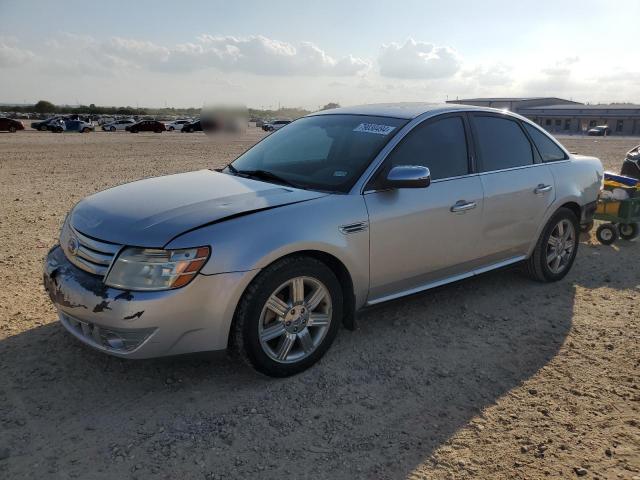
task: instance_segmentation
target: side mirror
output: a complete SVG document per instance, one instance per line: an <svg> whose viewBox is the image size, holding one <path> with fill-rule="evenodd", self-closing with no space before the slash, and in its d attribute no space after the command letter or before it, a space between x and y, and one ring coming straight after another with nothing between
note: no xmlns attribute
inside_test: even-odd
<svg viewBox="0 0 640 480"><path fill-rule="evenodd" d="M391 188L425 188L429 186L431 182L430 170L426 167L422 166L395 166L390 171L386 179L385 186Z"/></svg>

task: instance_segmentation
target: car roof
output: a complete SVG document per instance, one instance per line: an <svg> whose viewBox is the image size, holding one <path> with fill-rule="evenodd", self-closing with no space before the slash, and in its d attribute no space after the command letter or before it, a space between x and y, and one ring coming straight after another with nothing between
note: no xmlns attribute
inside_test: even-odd
<svg viewBox="0 0 640 480"><path fill-rule="evenodd" d="M460 104L432 103L408 102L400 103L386 103L362 105L347 107L343 107L315 112L307 116L340 114L363 115L389 117L405 119L410 120L427 113L431 113L435 114L460 111L474 111L497 112L504 113L506 110ZM511 112L508 113L517 116Z"/></svg>

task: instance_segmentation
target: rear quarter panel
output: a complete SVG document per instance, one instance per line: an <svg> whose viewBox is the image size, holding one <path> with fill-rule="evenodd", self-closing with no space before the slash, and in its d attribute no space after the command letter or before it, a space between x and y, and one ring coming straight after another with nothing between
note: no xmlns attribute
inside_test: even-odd
<svg viewBox="0 0 640 480"><path fill-rule="evenodd" d="M567 160L547 163L554 178L555 194L555 199L553 203L548 209L543 220L539 226L538 231L529 249L530 254L536 242L549 219L561 206L571 202L575 203L582 207L597 200L601 186L603 175L603 168L599 158L573 155Z"/></svg>

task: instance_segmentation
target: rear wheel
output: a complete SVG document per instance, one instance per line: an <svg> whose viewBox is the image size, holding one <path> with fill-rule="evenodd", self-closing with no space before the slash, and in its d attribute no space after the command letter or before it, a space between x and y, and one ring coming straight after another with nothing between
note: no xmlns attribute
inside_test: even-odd
<svg viewBox="0 0 640 480"><path fill-rule="evenodd" d="M116 131L116 127L112 126L111 126L109 130L110 132L114 132Z"/></svg>
<svg viewBox="0 0 640 480"><path fill-rule="evenodd" d="M83 128L82 132L85 133L86 133L90 132L90 128L86 127L84 128Z"/></svg>
<svg viewBox="0 0 640 480"><path fill-rule="evenodd" d="M551 282L561 280L571 270L578 248L578 240L577 233L579 229L579 223L575 214L567 208L560 208L550 219L544 229L530 258L525 262L526 272L533 279L543 282Z"/></svg>
<svg viewBox="0 0 640 480"><path fill-rule="evenodd" d="M44 126L40 126L38 129L41 131L47 131L47 129L46 125Z"/></svg>
<svg viewBox="0 0 640 480"><path fill-rule="evenodd" d="M627 224L619 224L619 233L621 238L627 240L632 240L638 237L640 230L638 223L631 223Z"/></svg>
<svg viewBox="0 0 640 480"><path fill-rule="evenodd" d="M319 360L330 346L336 336L342 316L342 290L334 273L323 262L307 257L291 257L280 260L263 271L247 289L240 302L234 319L233 346L253 367L264 374L276 377L290 376L308 368Z"/></svg>
<svg viewBox="0 0 640 480"><path fill-rule="evenodd" d="M9 132L11 133L15 133L17 131L16 127L12 125L12 126L9 127Z"/></svg>

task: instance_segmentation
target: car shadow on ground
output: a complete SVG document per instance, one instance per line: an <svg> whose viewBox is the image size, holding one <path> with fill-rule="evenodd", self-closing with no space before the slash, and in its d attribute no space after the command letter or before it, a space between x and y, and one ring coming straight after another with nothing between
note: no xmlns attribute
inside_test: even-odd
<svg viewBox="0 0 640 480"><path fill-rule="evenodd" d="M9 458L0 462L0 475L9 478L29 476L99 478L159 478L185 476L189 478L402 478L423 462L428 462L433 451L486 407L529 378L555 356L571 326L575 291L571 279L552 285L535 284L513 270L503 270L377 307L360 314L357 332L343 331L320 364L290 379L269 379L225 356L203 354L144 361L126 361L97 353L77 343L56 321L0 341L0 449L6 447Z"/></svg>

